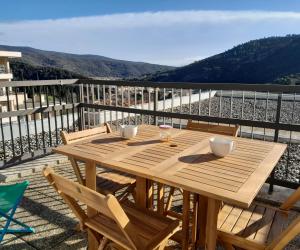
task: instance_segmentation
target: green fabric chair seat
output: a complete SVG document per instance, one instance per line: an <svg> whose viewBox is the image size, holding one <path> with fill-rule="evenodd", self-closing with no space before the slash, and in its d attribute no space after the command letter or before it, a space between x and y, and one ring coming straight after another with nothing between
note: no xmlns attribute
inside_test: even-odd
<svg viewBox="0 0 300 250"><path fill-rule="evenodd" d="M5 226L1 229L0 230L0 243L2 242L3 238L6 233L33 233L34 229L17 220L13 218L17 208L19 205L24 195L24 193L29 184L28 180L23 182L9 185L0 185L0 217L3 218L3 216L6 220ZM9 227L11 223L11 222L15 222L17 224L21 226L21 228L17 229L10 229Z"/></svg>
<svg viewBox="0 0 300 250"><path fill-rule="evenodd" d="M23 182L10 185L0 185L0 211L4 213L6 213L10 211L13 208L20 197L20 194L23 194L28 186L29 184L28 180Z"/></svg>

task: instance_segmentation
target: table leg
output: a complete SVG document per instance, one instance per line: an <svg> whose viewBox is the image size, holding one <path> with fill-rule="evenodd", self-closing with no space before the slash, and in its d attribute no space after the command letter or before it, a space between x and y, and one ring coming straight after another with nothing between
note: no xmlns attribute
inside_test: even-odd
<svg viewBox="0 0 300 250"><path fill-rule="evenodd" d="M199 210L198 212L199 204L199 196L197 194L193 194L193 209L192 226L192 233L191 237L192 245L193 249L195 249L197 241L198 236L198 232L197 228L198 222Z"/></svg>
<svg viewBox="0 0 300 250"><path fill-rule="evenodd" d="M221 203L220 201L210 198L208 198L207 210L207 214L206 233L206 245L205 249L208 250L214 250L216 249L217 233L217 225L218 215Z"/></svg>
<svg viewBox="0 0 300 250"><path fill-rule="evenodd" d="M197 236L197 245L201 247L205 247L206 233L207 218L207 214L208 208L207 209L208 203L208 198L204 196L198 195L198 200L199 204L198 209L197 228L198 235Z"/></svg>
<svg viewBox="0 0 300 250"><path fill-rule="evenodd" d="M182 231L182 249L188 249L189 245L189 221L190 203L190 192L183 190L183 206Z"/></svg>
<svg viewBox="0 0 300 250"><path fill-rule="evenodd" d="M147 189L147 180L145 178L139 177L137 175L136 180L136 205L141 208L146 208L147 206L148 194Z"/></svg>
<svg viewBox="0 0 300 250"><path fill-rule="evenodd" d="M89 188L93 190L96 190L96 166L94 162L91 161L87 161L85 165L86 185ZM94 250L98 249L99 246L97 245L99 244L94 233L88 230L88 249L90 250ZM87 207L87 212L88 218L97 214L97 211L91 208L92 207Z"/></svg>

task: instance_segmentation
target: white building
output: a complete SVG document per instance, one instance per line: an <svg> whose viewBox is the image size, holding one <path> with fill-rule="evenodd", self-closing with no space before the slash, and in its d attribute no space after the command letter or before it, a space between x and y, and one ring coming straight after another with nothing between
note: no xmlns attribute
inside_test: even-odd
<svg viewBox="0 0 300 250"><path fill-rule="evenodd" d="M12 89L11 87L6 88L1 86L1 83L5 82L10 81L13 79L13 75L11 71L10 66L9 59L14 58L18 58L22 57L21 52L3 51L0 51L0 112L7 112L8 110L8 102L9 100L10 111L11 111L15 110L16 102L16 98L15 94L11 93ZM19 102L22 103L24 102L24 98L21 94L18 98ZM1 121L5 123L7 119L5 118ZM7 90L9 91L8 96L7 94Z"/></svg>

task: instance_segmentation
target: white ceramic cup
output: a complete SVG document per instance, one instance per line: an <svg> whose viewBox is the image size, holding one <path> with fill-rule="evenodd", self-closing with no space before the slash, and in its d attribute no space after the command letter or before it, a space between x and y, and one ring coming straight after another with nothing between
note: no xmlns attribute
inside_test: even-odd
<svg viewBox="0 0 300 250"><path fill-rule="evenodd" d="M229 139L220 137L212 137L214 138L210 138L209 143L210 141L210 147L214 155L221 157L224 157L234 151L236 147L236 143L233 141Z"/></svg>
<svg viewBox="0 0 300 250"><path fill-rule="evenodd" d="M120 125L120 133L121 137L128 139L130 139L136 136L136 134L137 136L138 126L132 125Z"/></svg>

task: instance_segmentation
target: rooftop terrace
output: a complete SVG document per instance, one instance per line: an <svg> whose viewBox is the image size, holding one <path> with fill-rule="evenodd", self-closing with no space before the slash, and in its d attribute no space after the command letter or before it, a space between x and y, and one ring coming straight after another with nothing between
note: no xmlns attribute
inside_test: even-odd
<svg viewBox="0 0 300 250"><path fill-rule="evenodd" d="M217 84L162 83L86 80L61 80L57 81L30 81L3 83L4 88L12 87L12 92L18 101L18 93L25 93L24 103L16 103L14 108L7 102L7 112L0 113L0 182L11 183L23 180L29 180L30 184L20 208L17 213L17 218L35 228L37 233L28 235L9 235L4 238L3 249L86 249L87 243L86 233L74 230L77 222L73 214L41 174L42 169L47 165L54 166L58 173L75 180L75 176L66 157L50 153L51 149L61 144L60 131L75 131L95 127L107 121L115 131L123 124L168 124L178 128L185 128L188 119L205 122L240 125L239 136L249 138L286 143L289 147L257 197L262 202L277 206L295 189L300 186L300 148L299 144L300 122L300 104L299 100L300 86ZM172 207L180 210L182 206L182 195L178 193ZM286 248L297 250L300 245L300 238L298 237ZM32 96L45 96L44 102L29 102ZM170 242L175 248L180 246ZM296 209L300 209L300 203Z"/></svg>

